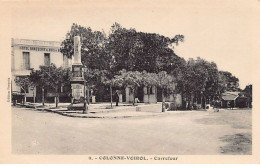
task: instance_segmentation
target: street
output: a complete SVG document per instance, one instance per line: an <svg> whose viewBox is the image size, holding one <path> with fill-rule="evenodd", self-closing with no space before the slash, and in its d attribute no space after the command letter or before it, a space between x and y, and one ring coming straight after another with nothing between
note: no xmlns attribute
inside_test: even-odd
<svg viewBox="0 0 260 167"><path fill-rule="evenodd" d="M88 118L73 118L43 111L38 111L26 108L20 108L12 107L12 152L15 154L113 154L128 155L132 154L155 155L205 155L228 154L251 154L252 141L251 137L252 133L252 110L222 110L218 113L203 111L188 111L168 112L164 115L146 117L94 119ZM240 143L234 148L234 135L239 137L238 139Z"/></svg>

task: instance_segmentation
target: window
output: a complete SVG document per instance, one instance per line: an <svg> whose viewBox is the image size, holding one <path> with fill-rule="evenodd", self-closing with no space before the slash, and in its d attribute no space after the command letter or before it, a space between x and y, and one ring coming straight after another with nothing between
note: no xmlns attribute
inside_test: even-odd
<svg viewBox="0 0 260 167"><path fill-rule="evenodd" d="M30 68L30 56L29 52L23 52L23 65L25 70L29 70Z"/></svg>
<svg viewBox="0 0 260 167"><path fill-rule="evenodd" d="M44 53L44 65L46 66L50 66L50 53Z"/></svg>

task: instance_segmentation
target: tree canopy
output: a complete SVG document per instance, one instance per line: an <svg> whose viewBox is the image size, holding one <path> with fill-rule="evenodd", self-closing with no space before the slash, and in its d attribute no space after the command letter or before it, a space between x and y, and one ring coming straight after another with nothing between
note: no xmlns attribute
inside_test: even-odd
<svg viewBox="0 0 260 167"><path fill-rule="evenodd" d="M155 85L168 91L170 90L182 94L187 100L192 100L194 96L207 99L219 98L221 94L226 91L239 91L239 80L229 72L223 71L219 71L217 66L214 62L210 62L200 58L186 60L176 55L173 49L182 42L184 42L184 35L178 34L172 37L169 37L154 33L139 32L132 28L127 29L123 27L118 23L114 23L111 27L108 36L102 31L93 31L90 27L86 28L77 24L73 24L70 31L66 34L66 38L62 43L61 52L69 57L73 56L73 37L77 35L81 37L81 45L82 61L83 65L87 67L89 72L86 77L90 80L88 84L93 86L103 84L107 85L107 82L120 86L125 87L126 85L135 89L140 85L149 86Z"/></svg>
<svg viewBox="0 0 260 167"><path fill-rule="evenodd" d="M71 28L71 29L66 35L66 39L62 43L61 52L69 57L73 57L73 38L77 35L81 37L81 42L82 64L91 69L108 70L112 74L124 69L128 71L137 71L141 72L144 70L148 72L153 72L157 73L163 70L169 72L169 69L173 70L184 61L173 52L174 46L184 41L184 36L179 34L171 38L162 35L151 33L138 32L132 28L128 29L124 28L118 23L114 23L111 27L108 37L104 32L98 31L93 31L90 27L86 28L74 23Z"/></svg>
<svg viewBox="0 0 260 167"><path fill-rule="evenodd" d="M41 69L37 70L33 70L30 75L29 77L30 83L31 81L34 85L46 90L54 90L56 94L56 107L58 107L59 97L59 90L61 87L62 86L69 86L71 77L71 71L70 73L69 69L64 69L61 67L57 68L54 64L49 65L51 66L42 66L38 67ZM44 105L44 96L42 93L43 103Z"/></svg>

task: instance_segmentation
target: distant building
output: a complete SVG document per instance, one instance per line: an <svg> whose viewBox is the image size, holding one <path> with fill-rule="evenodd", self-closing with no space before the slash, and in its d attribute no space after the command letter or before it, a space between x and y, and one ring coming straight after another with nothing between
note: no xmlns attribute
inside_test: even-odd
<svg viewBox="0 0 260 167"><path fill-rule="evenodd" d="M37 96L38 90L37 92L37 88L33 90L29 88L25 90L25 92L20 87L15 84L14 79L17 77L25 76L30 75L31 69L38 70L40 65L48 66L52 63L56 65L58 67L70 68L71 66L71 59L68 59L67 56L63 55L60 51L61 42L53 41L30 40L28 39L12 39L11 46L11 63L12 85L12 91L15 93L25 93L27 98L28 98L28 100L32 101L33 96Z"/></svg>
<svg viewBox="0 0 260 167"><path fill-rule="evenodd" d="M130 87L126 87L125 90L125 102L128 103L132 103L133 101L135 99L135 102L148 103L153 103L162 102L162 91L161 89L156 87L157 86L148 87L144 86L142 87L138 87L138 90L137 88L135 98L134 97L132 89ZM174 104L175 104L176 107L180 108L182 105L182 98L181 94L171 94L167 96L166 95L165 100L166 102L170 102Z"/></svg>
<svg viewBox="0 0 260 167"><path fill-rule="evenodd" d="M241 92L224 92L226 93L222 93L221 106L221 107L226 108L233 107L231 108L237 107L237 105L236 101L239 96L239 93Z"/></svg>

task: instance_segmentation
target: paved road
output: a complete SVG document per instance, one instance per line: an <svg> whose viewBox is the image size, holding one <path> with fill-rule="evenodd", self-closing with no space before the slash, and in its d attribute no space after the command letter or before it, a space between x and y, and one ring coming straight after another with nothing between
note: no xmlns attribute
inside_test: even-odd
<svg viewBox="0 0 260 167"><path fill-rule="evenodd" d="M90 119L65 117L54 113L50 113L21 108L12 108L12 151L16 154L122 154L136 154L155 155L164 154L179 155L186 154L193 155L197 154L202 155L217 154L221 154L220 147L226 144L219 139L226 135L232 135L236 133L251 132L251 111L245 111L246 118L242 117L246 127L239 127L233 126L242 120L234 121L241 117L241 111L231 117L225 116L227 120L222 119L221 115L230 114L225 111L218 113L211 113L203 111L173 112L164 116L133 118L103 119ZM216 121L221 119L222 122Z"/></svg>

